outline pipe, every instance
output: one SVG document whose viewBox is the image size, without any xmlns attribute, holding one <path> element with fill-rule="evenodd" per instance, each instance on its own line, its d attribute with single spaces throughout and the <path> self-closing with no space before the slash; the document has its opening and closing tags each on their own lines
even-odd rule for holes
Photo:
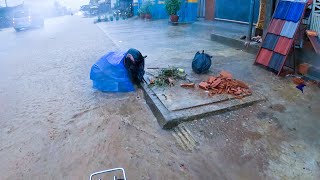
<svg viewBox="0 0 320 180">
<path fill-rule="evenodd" d="M 246 41 L 249 42 L 251 41 L 252 31 L 253 24 L 254 12 L 254 8 L 255 0 L 251 0 L 250 7 L 249 23 L 249 27 Z"/>
<path fill-rule="evenodd" d="M 226 19 L 220 18 L 214 18 L 214 20 L 221 21 L 230 22 L 234 22 L 235 23 L 248 25 L 250 23 L 246 22 L 233 20 Z M 253 25 L 256 25 L 254 22 Z"/>
</svg>

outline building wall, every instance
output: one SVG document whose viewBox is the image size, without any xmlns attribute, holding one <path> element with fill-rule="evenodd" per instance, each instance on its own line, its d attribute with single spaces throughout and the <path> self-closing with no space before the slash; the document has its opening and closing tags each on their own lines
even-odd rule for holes
<svg viewBox="0 0 320 180">
<path fill-rule="evenodd" d="M 196 0 L 184 0 L 181 6 L 181 10 L 178 13 L 179 17 L 180 15 L 179 20 L 181 22 L 192 22 L 196 21 L 197 17 L 198 7 L 198 1 Z"/>
<path fill-rule="evenodd" d="M 179 18 L 179 22 L 193 22 L 196 20 L 197 16 L 197 10 L 198 0 L 182 0 L 182 3 L 180 11 L 178 12 Z M 165 9 L 164 0 L 153 0 L 153 6 L 151 12 L 152 18 L 155 19 L 168 19 L 169 17 Z M 144 0 L 134 0 L 134 14 L 137 15 L 138 15 L 138 10 L 141 5 L 142 5 L 143 1 Z"/>
<path fill-rule="evenodd" d="M 250 10 L 250 4 L 251 0 L 227 0 L 229 1 L 223 0 L 215 0 L 215 18 L 218 18 L 232 20 L 246 22 L 248 22 L 249 18 Z M 259 12 L 260 0 L 255 0 L 254 13 L 254 21 L 256 24 L 259 14 Z"/>
</svg>

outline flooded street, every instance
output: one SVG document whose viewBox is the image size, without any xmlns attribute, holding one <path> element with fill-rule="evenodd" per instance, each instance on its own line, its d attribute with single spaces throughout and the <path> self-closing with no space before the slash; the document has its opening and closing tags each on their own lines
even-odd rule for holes
<svg viewBox="0 0 320 180">
<path fill-rule="evenodd" d="M 92 20 L 68 17 L 63 17 L 47 20 L 44 29 L 36 29 L 17 33 L 12 29 L 5 29 L 0 32 L 1 43 L 0 52 L 1 65 L 0 76 L 0 125 L 1 129 L 0 156 L 1 161 L 0 172 L 2 179 L 85 179 L 93 172 L 104 169 L 120 166 L 128 169 L 129 174 L 134 173 L 136 169 L 129 170 L 128 166 L 137 168 L 137 164 L 129 164 L 130 159 L 134 158 L 138 159 L 142 157 L 145 151 L 159 154 L 153 147 L 162 142 L 154 142 L 159 135 L 158 131 L 162 132 L 158 126 L 156 120 L 146 108 L 143 98 L 139 92 L 127 94 L 106 94 L 94 91 L 89 76 L 91 65 L 106 52 L 113 49 L 113 45 L 97 27 L 90 22 Z M 169 148 L 170 144 L 164 143 L 161 148 Z M 130 155 L 132 151 L 139 151 L 134 157 Z M 147 161 L 155 164 L 156 159 Z M 145 170 L 146 175 L 151 170 Z M 142 163 L 139 161 L 130 163 Z M 145 143 L 150 145 L 144 147 Z M 134 149 L 138 147 L 143 149 Z"/>
<path fill-rule="evenodd" d="M 1 179 L 87 179 L 91 173 L 102 170 L 117 167 L 126 168 L 127 176 L 131 179 L 193 179 L 191 172 L 187 171 L 185 167 L 187 159 L 181 158 L 189 153 L 178 147 L 170 131 L 162 130 L 146 104 L 141 90 L 131 93 L 110 94 L 98 92 L 93 89 L 89 76 L 91 65 L 104 54 L 109 51 L 118 49 L 113 42 L 89 19 L 74 17 L 62 17 L 46 20 L 44 29 L 36 29 L 17 33 L 12 29 L 5 29 L 0 32 L 0 40 L 8 43 L 1 43 L 0 52 L 1 65 L 0 76 L 0 125 L 1 129 L 0 156 L 1 161 L 0 168 Z M 205 161 L 205 156 L 195 162 Z"/>
<path fill-rule="evenodd" d="M 0 30 L 0 179 L 88 179 L 91 173 L 102 170 L 119 167 L 123 167 L 126 171 L 128 179 L 140 180 L 195 179 L 246 179 L 319 179 L 320 166 L 319 115 L 319 89 L 310 88 L 303 94 L 290 86 L 286 80 L 280 79 L 266 71 L 251 65 L 255 56 L 200 37 L 204 36 L 210 31 L 207 27 L 187 26 L 180 26 L 178 31 L 164 21 L 145 22 L 136 20 L 121 21 L 117 24 L 94 24 L 92 19 L 67 16 L 46 20 L 44 28 L 18 32 L 11 29 Z M 131 47 L 135 47 L 148 55 L 146 67 L 165 67 L 170 63 L 187 69 L 190 63 L 178 63 L 178 59 L 192 57 L 196 48 L 209 49 L 216 59 L 214 72 L 221 68 L 229 67 L 235 71 L 246 70 L 243 76 L 249 74 L 260 75 L 251 79 L 250 84 L 254 84 L 253 89 L 264 93 L 268 100 L 243 109 L 184 123 L 182 126 L 170 131 L 161 129 L 156 118 L 146 104 L 142 90 L 138 88 L 134 93 L 102 93 L 93 89 L 89 76 L 91 66 L 103 55 L 112 50 L 125 50 Z M 188 140 L 192 137 L 193 144 L 186 144 L 182 136 Z M 199 37 L 193 37 L 195 31 Z M 135 39 L 130 33 L 134 31 Z M 171 32 L 176 33 L 174 39 Z M 193 29 L 193 34 L 187 31 Z M 181 143 L 189 148 L 184 148 Z"/>
</svg>

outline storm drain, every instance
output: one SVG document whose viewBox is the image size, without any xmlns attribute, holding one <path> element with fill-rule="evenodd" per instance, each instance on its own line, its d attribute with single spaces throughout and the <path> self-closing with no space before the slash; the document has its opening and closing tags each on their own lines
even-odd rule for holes
<svg viewBox="0 0 320 180">
<path fill-rule="evenodd" d="M 176 140 L 179 146 L 181 146 L 184 150 L 189 151 L 193 151 L 199 144 L 195 138 L 193 136 L 190 131 L 184 124 L 181 124 L 174 128 L 172 134 Z"/>
</svg>

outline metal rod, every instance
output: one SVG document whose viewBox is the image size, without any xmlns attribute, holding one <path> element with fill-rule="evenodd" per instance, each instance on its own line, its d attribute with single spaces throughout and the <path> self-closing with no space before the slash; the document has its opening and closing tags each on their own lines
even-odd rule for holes
<svg viewBox="0 0 320 180">
<path fill-rule="evenodd" d="M 254 12 L 254 8 L 255 0 L 251 0 L 250 7 L 249 23 L 249 25 L 247 37 L 247 42 L 250 42 L 251 41 L 252 31 L 253 24 Z"/>
<path fill-rule="evenodd" d="M 220 18 L 213 18 L 216 20 L 221 21 L 232 22 L 242 24 L 248 25 L 250 23 L 246 22 L 233 20 L 226 19 Z M 254 22 L 253 25 L 256 25 Z"/>
</svg>

